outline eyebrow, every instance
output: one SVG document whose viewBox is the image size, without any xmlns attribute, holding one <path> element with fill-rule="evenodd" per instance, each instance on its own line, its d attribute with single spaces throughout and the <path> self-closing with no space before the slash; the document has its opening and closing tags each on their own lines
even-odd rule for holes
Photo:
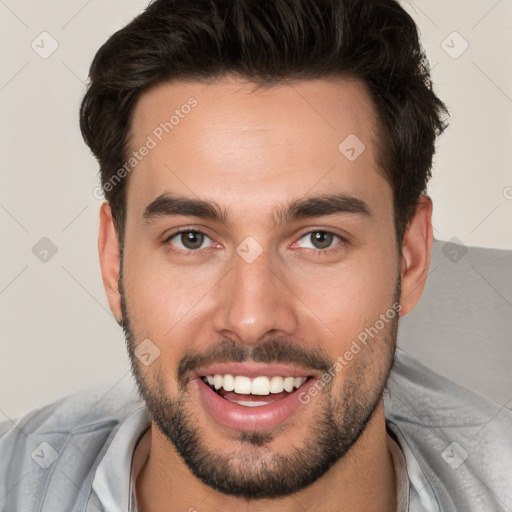
<svg viewBox="0 0 512 512">
<path fill-rule="evenodd" d="M 162 217 L 173 216 L 191 216 L 219 222 L 226 224 L 228 223 L 228 218 L 227 211 L 223 209 L 216 203 L 187 197 L 168 194 L 162 194 L 145 208 L 143 218 L 147 221 Z"/>
<path fill-rule="evenodd" d="M 366 202 L 356 197 L 346 194 L 335 194 L 331 195 L 324 195 L 295 200 L 285 207 L 277 210 L 271 215 L 275 226 L 303 219 L 328 215 L 345 214 L 353 214 L 368 217 L 372 217 L 372 211 Z M 188 197 L 169 194 L 162 194 L 146 207 L 143 215 L 144 221 L 150 221 L 154 219 L 172 216 L 192 216 L 225 224 L 229 224 L 229 218 L 228 211 L 220 207 L 217 203 Z"/>
<path fill-rule="evenodd" d="M 366 202 L 356 197 L 346 194 L 332 194 L 306 198 L 294 201 L 284 209 L 276 211 L 273 216 L 273 223 L 277 225 L 307 218 L 318 217 L 327 215 L 346 214 L 354 214 L 366 217 L 372 217 L 372 211 Z"/>
</svg>

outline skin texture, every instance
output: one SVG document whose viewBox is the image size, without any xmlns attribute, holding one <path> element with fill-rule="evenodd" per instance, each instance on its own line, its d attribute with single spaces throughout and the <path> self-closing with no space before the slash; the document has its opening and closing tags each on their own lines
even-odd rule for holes
<svg viewBox="0 0 512 512">
<path fill-rule="evenodd" d="M 263 354 L 272 343 L 300 347 L 300 354 L 314 354 L 331 363 L 348 350 L 357 336 L 393 306 L 401 283 L 400 314 L 408 314 L 419 300 L 426 280 L 432 241 L 430 198 L 422 196 L 404 237 L 402 255 L 397 252 L 393 218 L 392 189 L 376 165 L 377 126 L 371 99 L 362 83 L 340 79 L 303 81 L 254 91 L 254 85 L 229 77 L 211 83 L 177 82 L 163 84 L 146 91 L 137 104 L 132 122 L 131 149 L 140 148 L 158 125 L 193 97 L 198 103 L 140 162 L 129 177 L 122 282 L 120 291 L 120 252 L 108 203 L 101 206 L 99 248 L 104 283 L 112 312 L 118 321 L 124 321 L 134 373 L 154 419 L 151 430 L 151 453 L 137 480 L 137 501 L 144 512 L 177 510 L 326 511 L 391 511 L 397 507 L 393 468 L 388 450 L 382 394 L 390 369 L 396 341 L 396 323 L 389 322 L 335 377 L 324 390 L 277 427 L 257 434 L 220 425 L 207 411 L 188 374 L 180 380 L 177 369 L 187 355 L 203 355 L 226 342 L 247 352 L 251 366 L 258 365 L 249 354 Z M 171 409 L 179 404 L 182 424 L 195 434 L 195 443 L 230 478 L 257 479 L 259 469 L 273 470 L 271 482 L 318 460 L 319 454 L 310 448 L 321 446 L 334 423 L 345 427 L 344 447 L 315 478 L 290 494 L 275 492 L 275 498 L 255 500 L 214 488 L 184 462 L 164 428 L 172 429 Z M 295 201 L 330 194 L 346 194 L 364 201 L 371 213 L 342 213 L 307 217 L 275 223 L 277 212 Z M 226 217 L 221 221 L 186 215 L 143 216 L 148 206 L 165 193 L 216 203 Z M 202 231 L 207 235 L 199 252 L 185 248 L 173 234 L 183 228 Z M 161 352 L 151 365 L 143 366 L 133 355 L 134 348 L 148 338 Z M 349 134 L 356 134 L 366 149 L 352 162 L 337 147 Z M 249 264 L 235 249 L 251 236 L 263 251 Z M 318 250 L 309 232 L 334 232 L 331 245 Z M 306 454 L 295 468 L 286 457 L 298 453 Z M 310 369 L 314 378 L 321 378 L 322 371 Z"/>
</svg>

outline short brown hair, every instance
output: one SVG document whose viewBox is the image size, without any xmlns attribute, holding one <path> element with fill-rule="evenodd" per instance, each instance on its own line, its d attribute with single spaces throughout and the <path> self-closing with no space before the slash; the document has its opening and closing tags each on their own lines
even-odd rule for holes
<svg viewBox="0 0 512 512">
<path fill-rule="evenodd" d="M 433 91 L 428 64 L 419 40 L 415 23 L 396 0 L 170 0 L 156 0 L 141 14 L 107 40 L 97 53 L 90 68 L 90 83 L 80 109 L 80 126 L 84 138 L 99 162 L 102 186 L 112 211 L 119 241 L 123 243 L 126 201 L 126 177 L 113 187 L 105 187 L 126 161 L 133 110 L 140 95 L 150 87 L 162 82 L 175 79 L 211 80 L 229 74 L 238 75 L 260 85 L 270 86 L 288 80 L 303 80 L 333 76 L 357 78 L 364 82 L 372 96 L 380 126 L 378 164 L 393 189 L 395 230 L 399 247 L 420 195 L 424 193 L 430 176 L 436 138 L 445 128 L 446 107 Z"/>
</svg>

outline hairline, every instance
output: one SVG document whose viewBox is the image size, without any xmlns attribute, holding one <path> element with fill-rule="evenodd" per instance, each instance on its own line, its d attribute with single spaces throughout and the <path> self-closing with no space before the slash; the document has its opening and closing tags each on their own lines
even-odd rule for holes
<svg viewBox="0 0 512 512">
<path fill-rule="evenodd" d="M 375 136 L 370 138 L 375 150 L 376 167 L 372 167 L 380 176 L 384 178 L 392 190 L 393 209 L 392 209 L 397 249 L 401 253 L 403 236 L 405 228 L 401 234 L 397 221 L 397 203 L 395 195 L 395 188 L 389 167 L 391 158 L 388 146 L 391 142 L 386 136 L 386 131 L 379 107 L 370 88 L 367 80 L 350 71 L 344 72 L 336 71 L 318 75 L 312 74 L 308 76 L 297 76 L 293 74 L 267 78 L 247 75 L 231 70 L 217 74 L 213 73 L 207 76 L 183 75 L 158 79 L 137 91 L 128 121 L 129 127 L 125 138 L 123 156 L 125 162 L 129 154 L 135 147 L 130 145 L 134 137 L 133 128 L 133 119 L 135 111 L 143 96 L 149 93 L 156 88 L 165 84 L 205 83 L 209 85 L 222 83 L 233 77 L 244 84 L 254 84 L 251 94 L 261 89 L 267 90 L 280 86 L 293 86 L 293 84 L 315 80 L 324 80 L 331 83 L 350 82 L 358 84 L 362 89 L 369 103 L 374 129 Z M 116 234 L 121 247 L 124 243 L 126 218 L 127 212 L 127 190 L 130 180 L 130 174 L 127 174 L 123 180 L 118 199 L 118 204 L 120 208 L 121 219 L 115 218 Z M 123 231 L 118 233 L 118 227 Z"/>
</svg>

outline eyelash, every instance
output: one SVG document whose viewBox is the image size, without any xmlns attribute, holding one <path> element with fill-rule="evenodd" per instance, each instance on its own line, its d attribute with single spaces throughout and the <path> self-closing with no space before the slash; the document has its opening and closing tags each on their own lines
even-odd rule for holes
<svg viewBox="0 0 512 512">
<path fill-rule="evenodd" d="M 319 232 L 332 235 L 339 238 L 340 242 L 332 248 L 324 249 L 314 249 L 308 248 L 308 251 L 318 255 L 326 256 L 341 249 L 341 246 L 347 245 L 347 240 L 337 233 L 331 231 L 319 229 L 315 229 L 304 233 L 299 236 L 298 241 L 309 235 Z M 208 234 L 199 229 L 187 229 L 185 228 L 173 233 L 166 238 L 163 243 L 169 247 L 172 239 L 184 233 L 198 233 L 210 238 Z M 209 248 L 203 249 L 182 251 L 178 249 L 169 249 L 174 252 L 178 252 L 187 256 L 192 256 L 203 255 Z"/>
</svg>

